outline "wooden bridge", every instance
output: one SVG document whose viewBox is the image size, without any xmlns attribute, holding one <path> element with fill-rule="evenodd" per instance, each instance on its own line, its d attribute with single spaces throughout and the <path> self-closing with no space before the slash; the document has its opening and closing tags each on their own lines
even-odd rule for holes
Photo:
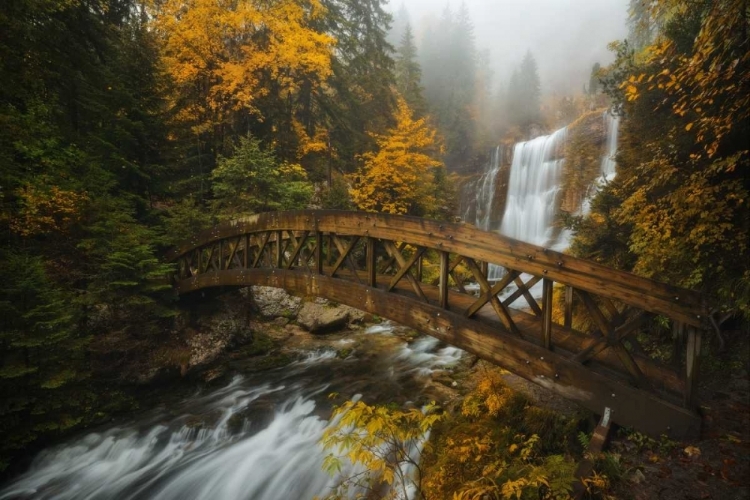
<svg viewBox="0 0 750 500">
<path fill-rule="evenodd" d="M 612 421 L 657 436 L 698 435 L 700 423 L 695 396 L 702 332 L 706 325 L 707 314 L 700 295 L 469 226 L 395 215 L 334 211 L 301 211 L 261 214 L 221 225 L 199 234 L 170 253 L 169 259 L 178 264 L 175 285 L 180 294 L 213 287 L 261 285 L 282 288 L 296 294 L 323 297 L 390 319 L 465 350 L 574 401 L 600 415 L 609 407 Z M 649 314 L 669 318 L 677 338 L 669 365 L 648 357 L 635 338 Z M 496 283 L 487 279 L 489 264 L 504 267 L 504 275 Z M 534 297 L 530 290 L 541 281 L 541 301 Z M 510 306 L 520 300 L 524 308 Z"/>
</svg>

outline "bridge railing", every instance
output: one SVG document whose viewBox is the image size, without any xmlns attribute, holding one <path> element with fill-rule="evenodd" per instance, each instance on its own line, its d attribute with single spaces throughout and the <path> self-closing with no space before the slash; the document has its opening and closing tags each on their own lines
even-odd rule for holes
<svg viewBox="0 0 750 500">
<path fill-rule="evenodd" d="M 465 225 L 404 216 L 342 211 L 298 211 L 255 215 L 212 228 L 197 235 L 170 253 L 169 258 L 178 263 L 177 286 L 182 293 L 208 286 L 243 282 L 240 275 L 256 269 L 279 269 L 335 278 L 384 291 L 408 296 L 480 322 L 499 322 L 506 332 L 599 372 L 617 373 L 634 386 L 672 400 L 677 396 L 684 407 L 694 408 L 701 331 L 706 327 L 707 313 L 700 294 L 613 269 L 598 264 Z M 636 338 L 647 312 L 671 319 L 676 338 L 671 367 L 648 357 Z M 488 263 L 505 268 L 498 281 L 488 279 Z M 591 327 L 586 332 L 574 327 L 574 309 L 577 317 L 584 315 Z M 522 298 L 526 304 L 523 311 L 509 307 Z M 554 301 L 562 304 L 562 315 L 554 317 Z M 466 287 L 467 280 L 479 286 L 478 295 Z M 531 290 L 541 282 L 541 297 Z M 426 262 L 434 267 L 425 272 Z"/>
</svg>

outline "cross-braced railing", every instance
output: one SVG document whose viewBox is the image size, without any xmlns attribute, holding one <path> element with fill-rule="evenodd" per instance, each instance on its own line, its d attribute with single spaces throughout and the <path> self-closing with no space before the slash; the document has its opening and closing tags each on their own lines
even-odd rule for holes
<svg viewBox="0 0 750 500">
<path fill-rule="evenodd" d="M 261 284 L 284 287 L 294 292 L 319 295 L 399 321 L 461 347 L 597 411 L 613 407 L 613 420 L 657 434 L 682 434 L 698 430 L 695 395 L 702 331 L 706 317 L 701 295 L 464 225 L 391 215 L 332 211 L 302 211 L 255 215 L 201 233 L 169 254 L 179 264 L 175 282 L 180 294 L 212 286 L 241 286 Z M 649 315 L 659 315 L 671 320 L 678 339 L 669 365 L 648 356 L 636 338 Z M 503 267 L 499 280 L 488 279 L 490 265 Z"/>
</svg>

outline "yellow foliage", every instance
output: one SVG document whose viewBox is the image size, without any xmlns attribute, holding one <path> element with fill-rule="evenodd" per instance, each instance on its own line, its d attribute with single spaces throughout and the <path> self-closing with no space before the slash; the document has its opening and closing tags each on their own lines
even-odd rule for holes
<svg viewBox="0 0 750 500">
<path fill-rule="evenodd" d="M 375 153 L 371 152 L 363 154 L 364 166 L 352 179 L 353 185 L 350 194 L 355 205 L 361 210 L 401 214 L 427 215 L 435 209 L 436 201 L 433 169 L 443 168 L 442 162 L 436 159 L 441 147 L 436 131 L 428 125 L 424 119 L 414 120 L 410 109 L 403 99 L 399 98 L 396 115 L 396 126 L 383 135 L 374 135 L 379 150 Z"/>
<path fill-rule="evenodd" d="M 173 80 L 181 103 L 177 119 L 191 124 L 196 133 L 208 131 L 229 119 L 230 113 L 243 110 L 262 118 L 256 104 L 257 99 L 269 93 L 271 82 L 283 98 L 297 92 L 302 81 L 310 81 L 319 85 L 331 72 L 331 52 L 334 42 L 332 38 L 311 28 L 309 23 L 325 13 L 320 0 L 280 0 L 272 2 L 257 0 L 166 0 L 152 3 L 152 25 L 162 40 L 162 61 L 167 72 Z"/>
<path fill-rule="evenodd" d="M 647 50 L 648 56 L 646 64 L 655 67 L 670 65 L 657 73 L 655 81 L 650 78 L 644 83 L 642 74 L 637 79 L 633 77 L 621 84 L 628 102 L 639 98 L 638 85 L 665 90 L 672 98 L 667 101 L 676 115 L 683 117 L 689 113 L 696 118 L 684 128 L 687 132 L 696 127 L 696 139 L 703 147 L 708 157 L 715 155 L 723 138 L 750 118 L 750 51 L 747 47 L 747 0 L 718 0 L 711 3 L 707 13 L 701 18 L 701 27 L 689 54 L 681 54 L 675 41 L 665 37 L 658 38 Z M 693 7 L 686 0 L 656 0 L 650 4 L 655 17 L 665 19 L 678 14 L 683 14 Z"/>
<path fill-rule="evenodd" d="M 436 413 L 434 404 L 428 406 L 422 411 L 416 409 L 402 410 L 381 406 L 372 406 L 360 401 L 347 401 L 342 406 L 335 408 L 331 420 L 335 423 L 326 430 L 321 440 L 323 447 L 327 450 L 334 450 L 326 457 L 323 468 L 332 474 L 341 471 L 342 458 L 346 457 L 352 464 L 364 466 L 366 474 L 356 473 L 348 478 L 344 478 L 339 486 L 339 491 L 346 491 L 351 485 L 373 490 L 381 482 L 392 486 L 390 497 L 396 498 L 404 494 L 408 483 L 422 479 L 408 477 L 405 464 L 417 465 L 419 460 L 418 443 L 424 440 L 427 433 L 442 416 Z"/>
<path fill-rule="evenodd" d="M 11 220 L 11 230 L 23 236 L 30 236 L 48 233 L 68 231 L 69 226 L 80 219 L 80 212 L 84 203 L 88 200 L 87 194 L 63 190 L 55 186 L 44 188 L 31 185 L 26 185 L 17 192 L 20 202 L 21 209 L 19 215 Z"/>
</svg>

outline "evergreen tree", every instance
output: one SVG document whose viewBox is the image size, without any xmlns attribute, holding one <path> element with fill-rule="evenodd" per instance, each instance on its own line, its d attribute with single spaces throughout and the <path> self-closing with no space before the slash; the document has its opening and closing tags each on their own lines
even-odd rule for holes
<svg viewBox="0 0 750 500">
<path fill-rule="evenodd" d="M 411 27 L 411 19 L 404 3 L 402 2 L 398 9 L 393 16 L 392 23 L 387 35 L 387 42 L 394 47 L 398 47 L 402 41 L 407 27 Z"/>
<path fill-rule="evenodd" d="M 317 124 L 325 128 L 330 147 L 326 146 L 328 157 L 339 171 L 350 172 L 355 169 L 357 156 L 373 148 L 375 144 L 369 132 L 383 132 L 392 123 L 395 106 L 393 48 L 386 39 L 392 16 L 384 10 L 384 0 L 322 0 L 327 12 L 319 28 L 337 40 L 336 48 L 332 61 L 332 73 L 325 87 L 310 88 L 311 113 L 307 128 L 312 132 Z"/>
<path fill-rule="evenodd" d="M 395 65 L 395 71 L 396 87 L 400 94 L 406 101 L 409 106 L 414 112 L 415 116 L 420 117 L 425 114 L 426 106 L 422 93 L 421 80 L 421 70 L 417 60 L 417 53 L 410 25 L 407 24 L 403 33 L 403 36 L 397 50 Z"/>
<path fill-rule="evenodd" d="M 531 52 L 527 51 L 526 55 L 517 70 L 513 72 L 508 86 L 507 103 L 506 108 L 510 124 L 525 127 L 540 120 L 540 100 L 541 96 L 539 79 L 536 62 Z"/>
<path fill-rule="evenodd" d="M 465 164 L 470 159 L 476 136 L 476 85 L 477 73 L 476 68 L 477 58 L 472 24 L 466 4 L 462 3 L 458 12 L 454 15 L 449 6 L 445 8 L 436 28 L 428 29 L 423 43 L 424 53 L 422 61 L 423 79 L 428 107 L 434 115 L 438 127 L 445 139 L 446 147 L 446 164 L 450 170 Z"/>
<path fill-rule="evenodd" d="M 601 90 L 600 79 L 600 73 L 601 67 L 599 63 L 595 63 L 592 68 L 588 88 L 588 92 L 590 95 L 594 95 L 598 94 Z"/>
</svg>

